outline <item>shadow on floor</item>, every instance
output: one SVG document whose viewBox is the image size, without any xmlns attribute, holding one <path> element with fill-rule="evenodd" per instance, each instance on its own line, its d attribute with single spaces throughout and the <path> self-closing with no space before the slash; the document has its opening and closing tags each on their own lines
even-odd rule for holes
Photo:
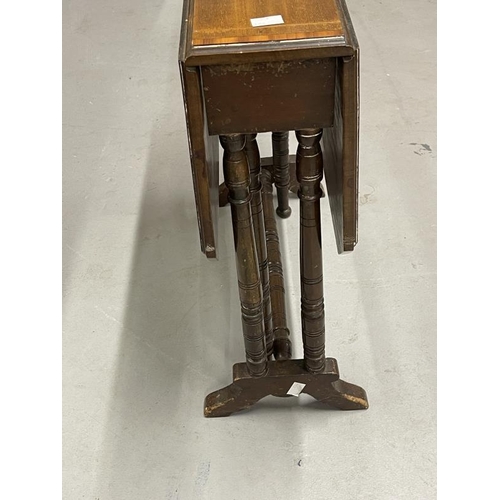
<svg viewBox="0 0 500 500">
<path fill-rule="evenodd" d="M 166 498 L 216 498 L 207 493 L 206 474 L 214 457 L 233 456 L 234 467 L 247 468 L 247 455 L 256 451 L 249 448 L 247 442 L 259 430 L 263 451 L 272 444 L 277 422 L 286 418 L 289 433 L 299 439 L 300 429 L 295 429 L 294 407 L 306 405 L 304 410 L 317 408 L 317 403 L 309 404 L 308 398 L 290 401 L 269 397 L 258 403 L 252 410 L 233 415 L 228 419 L 204 419 L 202 410 L 205 395 L 231 382 L 233 364 L 244 360 L 240 312 L 229 209 L 221 210 L 219 228 L 219 261 L 210 261 L 200 252 L 192 193 L 175 188 L 177 177 L 174 168 L 182 169 L 182 176 L 189 175 L 188 158 L 173 144 L 186 139 L 184 130 L 166 133 L 167 124 L 160 124 L 153 130 L 133 253 L 122 333 L 114 367 L 114 385 L 108 401 L 109 410 L 102 444 L 98 497 L 115 499 L 134 498 L 157 498 L 158 487 L 164 489 Z M 181 477 L 184 484 L 176 484 Z M 184 479 L 191 474 L 192 481 Z M 186 496 L 177 496 L 181 490 Z"/>
</svg>

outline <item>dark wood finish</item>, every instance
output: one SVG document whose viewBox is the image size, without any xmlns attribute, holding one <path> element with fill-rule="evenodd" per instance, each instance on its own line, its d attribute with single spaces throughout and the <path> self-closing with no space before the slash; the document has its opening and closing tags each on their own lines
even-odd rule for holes
<svg viewBox="0 0 500 500">
<path fill-rule="evenodd" d="M 261 63 L 237 65 L 209 66 L 202 67 L 203 86 L 209 133 L 213 135 L 232 133 L 250 133 L 280 130 L 294 130 L 297 124 L 304 124 L 304 128 L 328 127 L 333 125 L 334 115 L 334 103 L 335 59 L 312 59 L 300 61 L 283 61 L 276 63 Z"/>
<path fill-rule="evenodd" d="M 325 324 L 323 290 L 320 201 L 321 197 L 320 183 L 323 175 L 323 166 L 320 142 L 322 133 L 321 129 L 296 131 L 296 136 L 299 143 L 297 153 L 297 179 L 299 183 L 300 215 L 300 261 L 302 334 L 304 349 L 304 356 L 306 368 L 312 373 L 318 373 L 323 371 L 325 362 Z"/>
<path fill-rule="evenodd" d="M 229 196 L 228 190 L 224 182 L 222 182 L 219 186 L 219 207 L 224 207 L 228 205 L 229 203 L 228 194 Z"/>
<path fill-rule="evenodd" d="M 290 332 L 287 325 L 285 302 L 285 291 L 283 271 L 277 226 L 274 213 L 272 175 L 270 170 L 263 168 L 262 175 L 262 191 L 268 259 L 269 263 L 270 291 L 272 310 L 272 320 L 274 336 L 273 354 L 276 360 L 290 359 L 292 355 L 292 344 L 290 338 Z"/>
<path fill-rule="evenodd" d="M 365 390 L 340 380 L 335 359 L 325 357 L 325 333 L 320 205 L 323 158 L 320 142 L 323 128 L 326 178 L 339 251 L 352 250 L 357 240 L 357 220 L 359 73 L 358 45 L 344 0 L 319 0 L 309 3 L 298 0 L 250 0 L 246 2 L 195 0 L 185 0 L 179 55 L 195 193 L 202 248 L 209 258 L 216 256 L 217 208 L 229 201 L 231 206 L 246 363 L 234 365 L 234 383 L 206 397 L 205 416 L 224 416 L 248 407 L 269 394 L 284 398 L 294 381 L 305 384 L 304 392 L 333 407 L 344 409 L 368 408 Z M 278 187 L 278 214 L 289 216 L 288 190 L 299 185 L 300 223 L 301 314 L 304 360 L 291 360 L 291 342 L 286 320 L 283 272 L 273 201 L 272 179 Z M 263 172 L 255 137 L 258 132 L 273 132 L 273 160 Z M 283 14 L 285 24 L 256 28 L 250 27 L 249 18 Z M 296 163 L 288 159 L 287 130 L 295 130 L 299 142 Z M 224 151 L 223 161 L 225 185 L 218 189 L 218 134 Z"/>
<path fill-rule="evenodd" d="M 340 379 L 336 360 L 328 357 L 325 361 L 325 369 L 320 374 L 311 374 L 304 366 L 303 360 L 294 360 L 274 361 L 269 363 L 269 371 L 266 376 L 257 379 L 251 376 L 245 363 L 241 363 L 233 365 L 233 384 L 208 395 L 205 400 L 204 413 L 205 417 L 223 417 L 249 408 L 261 399 L 269 395 L 280 397 L 286 397 L 287 393 L 294 382 L 305 384 L 302 393 L 308 394 L 325 405 L 342 410 L 354 410 L 367 409 L 369 405 L 365 391 L 360 387 L 346 382 Z"/>
<path fill-rule="evenodd" d="M 245 152 L 246 153 L 250 172 L 250 182 L 251 204 L 253 223 L 257 252 L 260 274 L 263 298 L 264 324 L 267 355 L 268 359 L 272 358 L 274 337 L 273 330 L 272 315 L 270 293 L 269 274 L 265 226 L 262 202 L 261 168 L 260 157 L 258 146 L 256 139 L 257 134 L 248 134 L 246 137 Z"/>
<path fill-rule="evenodd" d="M 290 155 L 289 168 L 290 180 L 289 191 L 294 194 L 298 196 L 299 187 L 296 175 L 296 155 Z M 325 197 L 325 191 L 322 182 L 320 185 L 321 193 L 321 198 Z"/>
<path fill-rule="evenodd" d="M 274 335 L 274 356 L 277 362 L 268 362 L 268 375 L 256 378 L 249 374 L 247 365 L 242 363 L 233 366 L 233 383 L 226 387 L 208 395 L 205 400 L 204 413 L 206 417 L 215 417 L 228 416 L 236 412 L 247 409 L 261 399 L 269 395 L 284 397 L 294 381 L 307 384 L 303 391 L 330 407 L 345 410 L 368 409 L 368 403 L 366 393 L 362 388 L 339 379 L 336 359 L 325 358 L 324 370 L 313 373 L 306 368 L 305 360 L 291 360 L 291 343 L 287 326 L 284 297 L 285 293 L 279 241 L 274 212 L 272 178 L 273 158 L 263 158 L 261 162 L 262 202 L 265 221 L 270 280 Z M 290 155 L 291 178 L 295 179 L 296 156 Z M 221 203 L 228 199 L 228 188 L 223 184 L 221 188 Z M 309 176 L 306 182 L 319 182 Z M 290 189 L 297 189 L 293 181 Z M 312 141 L 317 142 L 318 136 Z M 306 152 L 311 158 L 311 152 Z"/>
<path fill-rule="evenodd" d="M 263 314 L 263 301 L 251 207 L 250 178 L 247 157 L 244 151 L 246 136 L 238 134 L 219 137 L 224 150 L 223 165 L 225 182 L 228 188 L 232 217 L 238 279 L 242 318 L 243 332 L 248 370 L 251 375 L 256 377 L 264 375 L 267 370 L 267 362 Z"/>
<path fill-rule="evenodd" d="M 188 68 L 181 62 L 180 68 L 183 94 L 184 98 L 189 148 L 191 161 L 193 184 L 196 204 L 201 247 L 202 252 L 209 258 L 215 258 L 217 245 L 218 197 L 219 175 L 219 154 L 217 137 L 209 136 L 208 132 L 206 116 L 203 103 L 201 84 L 201 77 L 199 68 Z"/>
<path fill-rule="evenodd" d="M 354 53 L 352 47 L 346 44 L 346 40 L 342 37 L 325 39 L 315 40 L 308 39 L 292 41 L 288 43 L 283 42 L 253 43 L 218 46 L 204 46 L 194 47 L 188 51 L 188 55 L 185 60 L 186 66 L 193 67 L 215 65 L 235 65 L 253 63 L 288 61 L 295 61 L 350 56 Z"/>
<path fill-rule="evenodd" d="M 217 67 L 230 65 L 239 67 L 269 62 L 282 63 L 310 61 L 316 59 L 334 59 L 334 81 L 330 86 L 332 96 L 340 95 L 341 106 L 336 105 L 333 97 L 332 122 L 328 124 L 297 121 L 279 124 L 274 119 L 266 131 L 263 126 L 226 129 L 226 133 L 289 130 L 319 126 L 324 128 L 325 177 L 329 193 L 333 193 L 330 202 L 339 251 L 352 250 L 357 241 L 358 156 L 359 60 L 359 47 L 344 0 L 328 0 L 336 11 L 342 27 L 343 36 L 282 41 L 256 42 L 202 46 L 193 46 L 193 28 L 194 8 L 199 0 L 185 0 L 179 52 L 184 93 L 186 100 L 186 116 L 190 141 L 191 161 L 202 249 L 208 257 L 215 257 L 217 249 L 217 201 L 218 195 L 216 181 L 218 174 L 216 151 L 213 138 L 209 137 L 206 130 L 205 96 L 200 92 L 201 82 L 200 69 L 208 65 Z M 185 72 L 192 67 L 197 74 L 195 78 L 185 78 Z M 334 131 L 342 129 L 342 141 L 333 137 Z M 268 116 L 277 114 L 272 106 L 264 111 Z M 312 93 L 308 86 L 308 91 L 302 95 L 304 103 Z M 299 81 L 312 81 L 311 76 L 307 74 Z M 264 28 L 270 32 L 274 32 L 275 26 Z M 267 87 L 261 87 L 258 92 L 268 92 Z M 281 110 L 287 117 L 287 107 Z M 274 103 L 281 103 L 279 95 Z M 306 112 L 309 105 L 304 105 Z M 336 156 L 338 161 L 331 160 Z"/>
<path fill-rule="evenodd" d="M 296 172 L 295 155 L 289 155 L 289 168 L 290 180 L 289 191 L 295 194 L 299 193 L 298 192 L 298 184 L 296 178 Z M 223 181 L 219 186 L 219 207 L 224 207 L 229 204 L 228 195 L 228 191 L 226 186 Z M 261 168 L 269 170 L 273 175 L 273 164 L 274 162 L 272 157 L 265 158 L 261 158 Z M 322 189 L 322 197 L 324 197 L 324 193 Z"/>
<path fill-rule="evenodd" d="M 331 210 L 339 253 L 353 250 L 358 240 L 358 200 L 359 182 L 358 178 L 359 148 L 359 59 L 357 51 L 351 58 L 338 58 L 335 82 L 335 103 L 334 114 L 335 118 L 334 127 L 324 129 L 323 139 L 325 158 L 325 173 Z"/>
<path fill-rule="evenodd" d="M 289 203 L 288 193 L 290 185 L 289 156 L 289 131 L 284 132 L 272 132 L 273 167 L 274 177 L 277 190 L 278 201 L 277 214 L 282 218 L 288 218 L 291 214 L 291 210 Z"/>
</svg>

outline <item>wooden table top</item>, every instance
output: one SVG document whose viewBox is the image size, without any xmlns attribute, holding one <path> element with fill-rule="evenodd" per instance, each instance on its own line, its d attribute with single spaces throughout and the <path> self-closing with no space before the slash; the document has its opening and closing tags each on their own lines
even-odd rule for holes
<svg viewBox="0 0 500 500">
<path fill-rule="evenodd" d="M 334 0 L 317 0 L 313 1 L 293 0 L 194 0 L 193 21 L 193 32 L 192 37 L 194 46 L 221 44 L 292 40 L 312 38 L 344 36 L 344 32 L 339 15 L 337 6 Z"/>
<path fill-rule="evenodd" d="M 190 66 L 247 62 L 273 60 L 282 60 L 285 52 L 292 58 L 300 58 L 307 52 L 308 57 L 350 56 L 357 45 L 344 0 L 184 0 L 184 15 L 179 59 Z"/>
</svg>

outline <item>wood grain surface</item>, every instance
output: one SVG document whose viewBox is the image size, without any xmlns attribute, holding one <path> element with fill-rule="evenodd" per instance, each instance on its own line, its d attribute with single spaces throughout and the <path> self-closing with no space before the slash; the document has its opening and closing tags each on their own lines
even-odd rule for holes
<svg viewBox="0 0 500 500">
<path fill-rule="evenodd" d="M 209 258 L 216 258 L 217 240 L 219 167 L 219 153 L 217 136 L 209 136 L 203 100 L 200 68 L 187 68 L 181 61 L 180 72 L 186 118 L 188 141 L 190 155 L 194 193 L 196 204 L 200 238 L 201 250 Z"/>
<path fill-rule="evenodd" d="M 194 9 L 192 42 L 194 46 L 256 42 L 278 40 L 294 40 L 306 38 L 312 38 L 342 36 L 344 32 L 335 0 L 316 0 L 312 2 L 297 0 L 194 0 Z M 250 19 L 282 15 L 284 23 L 269 26 L 253 27 Z"/>
<path fill-rule="evenodd" d="M 334 127 L 324 128 L 323 140 L 324 152 L 324 169 L 337 244 L 339 253 L 353 250 L 358 241 L 358 200 L 359 178 L 359 60 L 358 50 L 352 58 L 338 58 L 335 85 Z"/>
</svg>

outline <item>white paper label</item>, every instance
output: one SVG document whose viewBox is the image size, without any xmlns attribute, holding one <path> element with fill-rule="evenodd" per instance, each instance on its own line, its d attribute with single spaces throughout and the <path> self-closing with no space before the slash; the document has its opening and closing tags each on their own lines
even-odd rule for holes
<svg viewBox="0 0 500 500">
<path fill-rule="evenodd" d="M 298 383 L 299 382 L 294 382 L 286 394 L 291 395 L 296 397 L 300 396 L 299 395 L 302 391 L 305 388 L 306 384 Z"/>
<path fill-rule="evenodd" d="M 281 15 L 273 15 L 275 16 L 270 16 L 258 18 L 254 18 L 250 19 L 252 27 L 259 27 L 280 24 L 284 24 L 284 21 Z"/>
</svg>

